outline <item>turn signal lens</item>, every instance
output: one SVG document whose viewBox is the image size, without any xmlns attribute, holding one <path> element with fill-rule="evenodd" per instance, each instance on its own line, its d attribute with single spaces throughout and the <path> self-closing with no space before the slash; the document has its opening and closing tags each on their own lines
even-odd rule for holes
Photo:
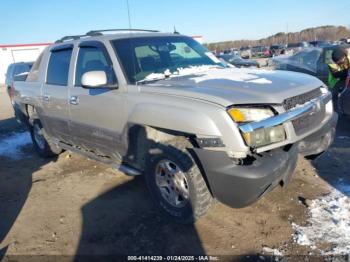
<svg viewBox="0 0 350 262">
<path fill-rule="evenodd" d="M 229 113 L 232 118 L 235 122 L 245 122 L 245 117 L 243 113 L 238 109 L 237 108 L 233 108 L 229 110 Z"/>
<path fill-rule="evenodd" d="M 228 112 L 231 117 L 234 121 L 238 123 L 247 122 L 251 122 L 258 121 L 274 116 L 274 115 L 273 111 L 269 108 L 258 108 L 238 107 L 233 107 L 228 110 Z"/>
</svg>

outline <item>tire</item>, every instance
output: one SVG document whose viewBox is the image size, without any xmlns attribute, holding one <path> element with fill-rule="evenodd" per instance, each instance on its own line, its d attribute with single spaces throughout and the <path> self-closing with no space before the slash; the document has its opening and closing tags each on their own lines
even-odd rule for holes
<svg viewBox="0 0 350 262">
<path fill-rule="evenodd" d="M 147 185 L 155 202 L 159 205 L 161 209 L 175 221 L 182 224 L 194 223 L 200 217 L 206 214 L 209 209 L 212 205 L 213 199 L 200 170 L 188 151 L 183 148 L 183 142 L 180 146 L 172 144 L 157 144 L 151 151 L 147 158 L 146 167 L 146 172 L 145 176 Z"/>
<path fill-rule="evenodd" d="M 35 119 L 29 129 L 30 129 L 31 138 L 33 143 L 33 146 L 35 150 L 40 156 L 44 158 L 48 158 L 56 156 L 62 152 L 62 149 L 52 143 L 46 134 L 44 129 L 40 121 L 41 120 Z"/>
</svg>

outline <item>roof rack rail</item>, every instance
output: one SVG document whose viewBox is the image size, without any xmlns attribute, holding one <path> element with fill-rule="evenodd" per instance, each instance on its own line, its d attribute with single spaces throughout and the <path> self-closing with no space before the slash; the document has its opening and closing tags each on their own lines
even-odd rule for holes
<svg viewBox="0 0 350 262">
<path fill-rule="evenodd" d="M 54 42 L 57 43 L 62 43 L 66 41 L 73 40 L 77 40 L 83 37 L 99 36 L 104 34 L 102 33 L 105 32 L 114 32 L 126 31 L 145 32 L 158 32 L 160 31 L 156 30 L 138 29 L 107 29 L 103 30 L 92 30 L 88 32 L 84 35 L 77 35 L 65 36 L 58 40 Z"/>
<path fill-rule="evenodd" d="M 65 36 L 60 39 L 54 42 L 57 43 L 62 43 L 69 40 L 77 40 L 81 38 L 82 37 L 87 36 L 85 35 L 74 35 L 70 36 Z"/>
<path fill-rule="evenodd" d="M 151 32 L 155 33 L 160 31 L 156 30 L 140 29 L 105 29 L 103 30 L 92 30 L 86 33 L 87 36 L 94 36 L 103 35 L 103 32 L 112 32 L 127 31 L 144 32 Z"/>
</svg>

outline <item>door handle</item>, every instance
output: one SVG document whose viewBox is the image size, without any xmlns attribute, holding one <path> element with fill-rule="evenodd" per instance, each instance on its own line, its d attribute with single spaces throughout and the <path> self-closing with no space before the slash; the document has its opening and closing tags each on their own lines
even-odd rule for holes
<svg viewBox="0 0 350 262">
<path fill-rule="evenodd" d="M 76 96 L 71 96 L 69 100 L 70 104 L 74 105 L 78 105 L 79 103 L 79 98 Z"/>
<path fill-rule="evenodd" d="M 46 94 L 44 95 L 43 96 L 43 100 L 47 102 L 51 101 L 50 100 L 50 95 Z"/>
</svg>

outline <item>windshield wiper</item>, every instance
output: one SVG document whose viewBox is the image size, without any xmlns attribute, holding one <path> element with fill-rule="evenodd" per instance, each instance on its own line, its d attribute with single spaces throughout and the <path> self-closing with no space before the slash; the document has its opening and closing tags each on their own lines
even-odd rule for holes
<svg viewBox="0 0 350 262">
<path fill-rule="evenodd" d="M 156 81 L 163 80 L 170 77 L 170 76 L 174 74 L 168 69 L 161 73 L 152 73 L 148 75 L 143 79 L 136 82 L 136 83 L 140 83 L 151 82 Z"/>
<path fill-rule="evenodd" d="M 154 82 L 161 80 L 163 80 L 166 78 L 157 78 L 153 79 L 143 79 L 136 82 L 138 84 L 143 84 L 147 83 Z"/>
</svg>

